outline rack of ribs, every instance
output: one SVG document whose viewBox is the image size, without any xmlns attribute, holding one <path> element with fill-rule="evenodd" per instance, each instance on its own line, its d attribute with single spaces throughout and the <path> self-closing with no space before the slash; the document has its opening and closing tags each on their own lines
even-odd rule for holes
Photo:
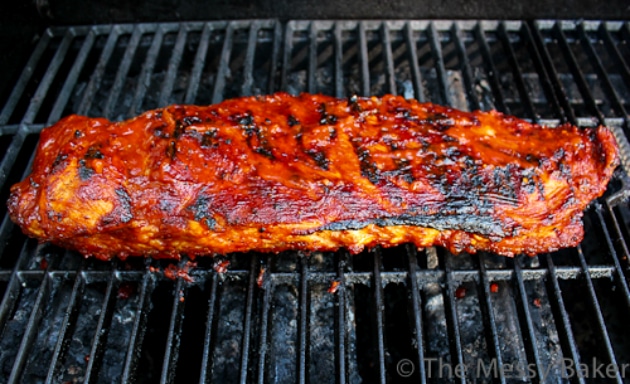
<svg viewBox="0 0 630 384">
<path fill-rule="evenodd" d="M 618 163 L 617 144 L 608 128 L 580 128 L 566 124 L 551 129 L 493 111 L 466 112 L 395 96 L 339 99 L 321 95 L 276 93 L 272 95 L 232 99 L 210 106 L 175 105 L 147 112 L 123 122 L 72 115 L 43 130 L 30 176 L 12 187 L 8 205 L 10 216 L 27 235 L 103 259 L 136 255 L 171 258 L 247 251 L 278 252 L 286 250 L 326 251 L 347 248 L 352 254 L 373 246 L 392 246 L 410 241 L 418 247 L 443 246 L 454 252 L 489 251 L 508 256 L 523 253 L 531 255 L 577 245 L 583 237 L 582 213 L 591 201 L 604 193 Z"/>
</svg>

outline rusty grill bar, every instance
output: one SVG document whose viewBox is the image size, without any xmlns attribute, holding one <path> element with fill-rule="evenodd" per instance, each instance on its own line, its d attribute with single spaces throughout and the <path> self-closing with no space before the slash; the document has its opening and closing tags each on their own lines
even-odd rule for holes
<svg viewBox="0 0 630 384">
<path fill-rule="evenodd" d="M 104 263 L 25 238 L 11 222 L 1 204 L 0 247 L 0 376 L 7 382 L 209 382 L 222 381 L 259 382 L 446 382 L 434 360 L 463 365 L 474 374 L 480 363 L 531 365 L 532 371 L 518 375 L 498 370 L 493 382 L 560 380 L 570 375 L 561 361 L 623 365 L 630 362 L 630 337 L 627 332 L 630 307 L 628 246 L 630 213 L 624 196 L 625 174 L 621 172 L 606 196 L 590 206 L 585 215 L 586 238 L 580 247 L 537 257 L 508 259 L 489 254 L 454 256 L 442 249 L 417 250 L 410 246 L 371 250 L 352 257 L 345 252 L 308 254 L 286 252 L 279 255 L 243 254 L 201 258 L 191 274 L 194 283 L 167 280 L 161 272 L 168 261 L 133 259 Z M 605 124 L 613 128 L 621 147 L 624 169 L 630 169 L 629 123 L 630 89 L 630 25 L 624 22 L 368 21 L 252 21 L 133 24 L 48 29 L 40 38 L 10 94 L 0 99 L 0 200 L 5 201 L 11 184 L 27 175 L 40 129 L 65 115 L 79 113 L 118 120 L 170 103 L 216 103 L 226 98 L 279 91 L 324 93 L 339 97 L 392 93 L 466 109 L 495 109 L 551 125 L 568 122 L 582 126 Z M 217 273 L 212 267 L 219 259 L 231 262 L 227 273 Z M 612 376 L 614 382 L 630 382 L 630 368 Z M 408 360 L 414 372 L 407 378 L 399 363 Z M 586 378 L 571 376 L 571 382 L 588 382 Z M 337 292 L 328 292 L 333 282 L 340 284 Z"/>
</svg>

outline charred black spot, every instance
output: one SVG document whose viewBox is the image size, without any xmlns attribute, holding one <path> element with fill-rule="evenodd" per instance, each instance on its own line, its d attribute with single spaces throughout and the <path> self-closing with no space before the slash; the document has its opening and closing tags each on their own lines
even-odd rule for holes
<svg viewBox="0 0 630 384">
<path fill-rule="evenodd" d="M 103 159 L 104 157 L 103 155 L 97 147 L 93 146 L 90 146 L 84 157 L 86 159 Z"/>
<path fill-rule="evenodd" d="M 79 130 L 75 130 L 74 135 L 75 138 L 79 138 L 83 135 L 81 131 Z"/>
<path fill-rule="evenodd" d="M 288 115 L 288 125 L 291 127 L 295 126 L 300 124 L 300 122 L 292 115 Z"/>
<path fill-rule="evenodd" d="M 331 127 L 329 129 L 329 137 L 331 141 L 337 138 L 337 130 L 335 128 Z"/>
<path fill-rule="evenodd" d="M 175 158 L 177 151 L 176 142 L 174 141 L 170 141 L 169 144 L 166 149 L 166 155 L 169 159 L 173 160 Z"/>
<path fill-rule="evenodd" d="M 193 204 L 187 207 L 187 210 L 192 211 L 194 216 L 194 220 L 203 223 L 207 226 L 209 230 L 214 230 L 216 226 L 217 222 L 212 216 L 212 212 L 210 211 L 210 207 L 212 203 L 212 198 L 209 196 L 201 195 Z"/>
<path fill-rule="evenodd" d="M 51 168 L 53 172 L 56 171 L 59 166 L 63 163 L 64 163 L 68 156 L 67 154 L 61 153 L 57 155 L 57 156 L 53 162 Z"/>
<path fill-rule="evenodd" d="M 202 123 L 202 119 L 196 116 L 187 116 L 182 119 L 182 122 L 185 127 L 191 126 L 190 125 Z"/>
<path fill-rule="evenodd" d="M 211 130 L 204 133 L 201 138 L 201 146 L 207 148 L 212 147 L 210 148 L 214 148 L 218 147 L 218 142 L 216 139 L 217 135 L 217 131 L 215 130 Z"/>
<path fill-rule="evenodd" d="M 116 188 L 115 192 L 118 197 L 122 211 L 120 215 L 120 220 L 121 218 L 122 223 L 126 223 L 133 219 L 133 215 L 131 211 L 131 198 L 125 189 L 121 188 Z"/>
<path fill-rule="evenodd" d="M 274 158 L 273 154 L 270 149 L 266 148 L 263 146 L 257 146 L 254 150 L 255 152 L 264 156 L 271 159 L 275 159 Z"/>
<path fill-rule="evenodd" d="M 238 123 L 242 126 L 250 126 L 254 124 L 254 119 L 252 115 L 248 113 L 238 119 Z"/>
<path fill-rule="evenodd" d="M 155 114 L 155 116 L 157 119 L 161 119 L 163 116 L 163 112 L 162 110 L 158 110 Z"/>
<path fill-rule="evenodd" d="M 325 153 L 311 149 L 305 152 L 312 158 L 319 167 L 325 170 L 329 170 L 329 159 L 327 159 Z"/>
<path fill-rule="evenodd" d="M 538 164 L 539 162 L 539 158 L 532 154 L 527 154 L 525 158 L 525 160 L 529 162 Z"/>
<path fill-rule="evenodd" d="M 175 120 L 175 127 L 173 132 L 173 136 L 176 140 L 177 139 L 184 133 L 186 126 L 183 125 L 181 120 L 177 120 L 176 122 Z"/>
<path fill-rule="evenodd" d="M 162 125 L 160 126 L 155 128 L 153 132 L 155 136 L 156 136 L 160 138 L 170 138 L 170 134 L 167 132 L 165 132 L 165 130 L 167 126 L 166 125 Z"/>
<path fill-rule="evenodd" d="M 78 171 L 80 179 L 84 181 L 89 179 L 94 173 L 94 171 L 92 168 L 88 167 L 86 161 L 82 159 L 82 160 L 79 161 L 79 166 Z"/>
<path fill-rule="evenodd" d="M 327 113 L 326 109 L 326 105 L 322 102 L 318 111 L 320 112 L 320 122 L 319 120 L 320 125 L 334 124 L 337 122 L 337 118 L 335 115 Z"/>
</svg>

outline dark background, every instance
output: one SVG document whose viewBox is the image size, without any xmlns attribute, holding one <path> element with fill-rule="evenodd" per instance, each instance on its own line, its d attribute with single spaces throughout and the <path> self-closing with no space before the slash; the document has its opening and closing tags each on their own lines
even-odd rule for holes
<svg viewBox="0 0 630 384">
<path fill-rule="evenodd" d="M 21 71 L 38 36 L 48 25 L 83 25 L 87 24 L 125 22 L 272 18 L 281 20 L 298 19 L 520 19 L 597 19 L 630 20 L 630 0 L 560 0 L 556 1 L 534 0 L 404 0 L 387 1 L 383 0 L 322 0 L 318 1 L 260 0 L 152 0 L 148 1 L 118 0 L 41 0 L 20 1 L 6 1 L 0 16 L 0 94 L 6 94 Z"/>
</svg>

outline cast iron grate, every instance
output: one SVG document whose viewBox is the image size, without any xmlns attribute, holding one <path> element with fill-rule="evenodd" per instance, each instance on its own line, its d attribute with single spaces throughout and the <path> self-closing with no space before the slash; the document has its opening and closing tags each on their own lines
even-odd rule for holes
<svg viewBox="0 0 630 384">
<path fill-rule="evenodd" d="M 624 175 L 621 171 L 606 195 L 585 212 L 586 238 L 580 247 L 549 255 L 508 259 L 489 254 L 454 256 L 442 249 L 417 250 L 408 246 L 367 251 L 354 257 L 344 252 L 305 255 L 287 252 L 279 255 L 241 254 L 198 259 L 198 266 L 190 272 L 195 282 L 166 279 L 161 272 L 169 262 L 137 259 L 104 263 L 25 238 L 9 219 L 2 203 L 0 231 L 0 382 L 315 382 L 494 382 L 589 381 L 572 374 L 561 362 L 614 364 L 621 369 L 630 362 L 630 305 L 628 247 L 630 213 L 623 194 Z M 467 109 L 495 109 L 553 125 L 567 121 L 582 126 L 604 124 L 613 127 L 622 149 L 627 170 L 630 93 L 630 25 L 624 22 L 366 21 L 294 21 L 284 24 L 269 20 L 221 22 L 147 24 L 52 28 L 41 35 L 11 93 L 3 96 L 0 114 L 0 200 L 5 201 L 11 184 L 27 174 L 40 128 L 71 112 L 120 119 L 169 103 L 213 103 L 232 96 L 269 93 L 277 90 L 319 92 L 341 97 L 393 93 Z M 448 367 L 438 373 L 438 359 L 451 367 L 461 363 L 469 372 L 468 377 L 448 381 Z M 532 368 L 524 372 L 492 371 L 477 378 L 480 364 L 489 371 L 492 363 Z M 614 382 L 630 382 L 630 366 L 611 375 Z M 231 262 L 227 272 L 218 274 L 212 267 L 223 259 Z M 340 283 L 337 292 L 328 292 L 334 281 Z"/>
</svg>

